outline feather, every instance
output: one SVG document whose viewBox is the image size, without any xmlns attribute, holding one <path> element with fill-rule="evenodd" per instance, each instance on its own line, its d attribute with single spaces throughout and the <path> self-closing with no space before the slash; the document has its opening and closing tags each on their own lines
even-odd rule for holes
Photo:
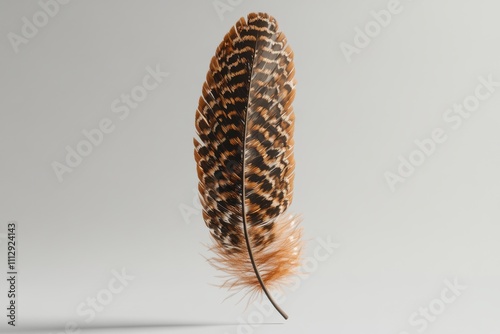
<svg viewBox="0 0 500 334">
<path fill-rule="evenodd" d="M 209 260 L 212 265 L 226 273 L 227 280 L 221 285 L 232 290 L 245 290 L 255 296 L 263 292 L 286 320 L 287 314 L 276 304 L 268 290 L 282 287 L 297 271 L 300 264 L 302 241 L 301 217 L 287 212 L 292 200 L 295 161 L 293 151 L 294 114 L 292 104 L 295 94 L 293 53 L 275 19 L 265 13 L 250 13 L 246 21 L 243 17 L 232 27 L 218 47 L 210 65 L 196 112 L 195 123 L 198 139 L 194 139 L 194 152 L 199 182 L 199 195 L 203 210 L 203 217 L 214 243 L 210 248 L 215 256 Z"/>
</svg>

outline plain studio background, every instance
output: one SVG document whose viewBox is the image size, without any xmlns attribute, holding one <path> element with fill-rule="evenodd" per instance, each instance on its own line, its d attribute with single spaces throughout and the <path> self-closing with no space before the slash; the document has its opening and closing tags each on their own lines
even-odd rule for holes
<svg viewBox="0 0 500 334">
<path fill-rule="evenodd" d="M 500 261 L 500 173 L 500 86 L 500 47 L 499 1 L 431 0 L 371 1 L 75 1 L 57 6 L 43 1 L 0 1 L 1 36 L 0 205 L 0 278 L 1 330 L 7 330 L 6 233 L 7 221 L 18 221 L 18 325 L 66 328 L 68 333 L 82 327 L 101 327 L 155 325 L 169 327 L 130 328 L 129 332 L 230 333 L 497 333 L 500 329 Z M 197 180 L 193 156 L 194 114 L 211 57 L 230 26 L 251 11 L 265 11 L 276 17 L 294 51 L 297 77 L 295 152 L 297 164 L 294 201 L 290 211 L 303 213 L 308 275 L 295 281 L 280 304 L 291 316 L 285 323 L 277 312 L 267 313 L 268 303 L 246 305 L 240 294 L 223 302 L 229 293 L 212 285 L 222 282 L 205 260 L 209 235 L 194 199 Z M 58 180 L 53 162 L 66 165 L 67 147 L 87 154 Z M 84 132 L 101 126 L 108 131 L 89 148 Z M 416 141 L 427 143 L 427 155 L 420 153 Z M 465 104 L 473 111 L 458 111 L 453 104 Z M 438 127 L 440 142 L 428 143 Z M 392 190 L 385 176 L 397 177 Z M 129 278 L 115 279 L 124 269 Z M 128 105 L 123 94 L 135 96 Z M 125 331 L 121 327 L 105 333 Z M 320 249 L 321 241 L 331 245 Z"/>
</svg>

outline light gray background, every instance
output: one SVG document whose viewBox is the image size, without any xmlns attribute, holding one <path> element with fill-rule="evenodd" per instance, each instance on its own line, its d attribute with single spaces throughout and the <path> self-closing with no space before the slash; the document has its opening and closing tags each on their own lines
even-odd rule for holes
<svg viewBox="0 0 500 334">
<path fill-rule="evenodd" d="M 276 17 L 295 53 L 297 85 L 296 110 L 296 189 L 292 211 L 303 213 L 307 256 L 313 257 L 317 238 L 329 238 L 340 245 L 327 260 L 321 262 L 281 304 L 291 317 L 285 322 L 276 312 L 263 320 L 270 325 L 251 324 L 250 333 L 419 333 L 407 318 L 440 296 L 446 279 L 468 286 L 423 333 L 500 333 L 500 287 L 500 205 L 500 90 L 495 93 L 455 131 L 441 118 L 445 110 L 474 92 L 479 76 L 492 76 L 500 82 L 499 1 L 432 0 L 401 0 L 403 10 L 348 64 L 340 49 L 340 42 L 353 43 L 355 29 L 373 20 L 369 11 L 387 8 L 388 1 L 234 1 L 221 20 L 211 1 L 74 1 L 64 6 L 16 55 L 6 35 L 10 32 L 20 34 L 24 16 L 30 18 L 41 8 L 37 1 L 0 1 L 0 92 L 0 149 L 0 233 L 4 233 L 9 219 L 19 223 L 19 323 L 25 326 L 62 327 L 70 321 L 95 328 L 87 332 L 124 333 L 123 325 L 159 325 L 147 328 L 131 328 L 126 332 L 245 333 L 250 329 L 237 323 L 257 312 L 238 296 L 223 301 L 229 293 L 210 285 L 220 283 L 216 272 L 206 263 L 208 234 L 196 207 L 186 220 L 180 211 L 197 206 L 193 199 L 197 180 L 193 158 L 194 114 L 211 56 L 224 35 L 239 18 L 253 11 L 265 11 Z M 385 181 L 384 172 L 397 170 L 399 154 L 406 157 L 416 148 L 414 140 L 428 138 L 435 127 L 444 129 L 449 138 L 393 193 Z M 60 183 L 50 164 L 64 161 L 66 145 L 74 148 L 83 138 L 81 130 L 95 128 L 103 118 L 110 118 L 117 128 Z M 147 67 L 157 65 L 170 75 L 123 122 L 111 110 L 111 102 L 141 83 Z M 76 311 L 77 306 L 106 287 L 114 269 L 124 269 L 136 278 L 88 325 Z M 0 305 L 6 305 L 5 260 L 1 262 Z M 2 310 L 0 329 L 7 330 L 6 319 Z M 0 259 L 6 259 L 4 239 Z"/>
</svg>

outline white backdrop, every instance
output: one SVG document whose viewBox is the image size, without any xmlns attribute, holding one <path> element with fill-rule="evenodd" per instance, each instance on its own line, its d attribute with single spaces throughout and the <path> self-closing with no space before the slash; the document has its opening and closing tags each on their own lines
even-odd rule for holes
<svg viewBox="0 0 500 334">
<path fill-rule="evenodd" d="M 2 93 L 0 101 L 0 241 L 0 270 L 6 275 L 7 222 L 18 222 L 17 331 L 31 329 L 39 333 L 84 332 L 129 333 L 389 333 L 492 334 L 500 331 L 500 258 L 500 175 L 500 47 L 499 1 L 485 0 L 276 1 L 217 0 L 201 1 L 5 1 L 0 1 L 0 84 Z M 294 203 L 289 210 L 303 214 L 306 245 L 305 276 L 296 279 L 280 302 L 291 318 L 285 322 L 265 301 L 249 305 L 215 286 L 222 281 L 204 259 L 209 233 L 201 218 L 195 195 L 197 180 L 193 155 L 194 115 L 211 56 L 227 31 L 240 17 L 254 11 L 265 11 L 276 18 L 294 50 L 297 80 L 295 150 L 297 164 Z M 1 331 L 7 331 L 7 280 L 0 279 Z"/>
</svg>

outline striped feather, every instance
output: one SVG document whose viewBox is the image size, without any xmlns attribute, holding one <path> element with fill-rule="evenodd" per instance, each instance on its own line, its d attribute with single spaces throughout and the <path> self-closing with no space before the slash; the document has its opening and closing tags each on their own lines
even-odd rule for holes
<svg viewBox="0 0 500 334">
<path fill-rule="evenodd" d="M 278 288 L 299 269 L 301 252 L 301 238 L 300 217 L 286 212 L 292 201 L 295 162 L 293 152 L 294 114 L 292 104 L 295 94 L 293 53 L 275 19 L 264 13 L 251 13 L 246 20 L 242 18 L 232 27 L 218 47 L 211 61 L 196 113 L 195 122 L 198 138 L 194 140 L 199 186 L 200 199 L 203 207 L 203 218 L 211 233 L 213 244 L 211 248 L 215 255 L 209 262 L 228 275 L 223 286 L 237 290 L 242 289 L 253 294 L 264 292 L 282 315 L 288 317 L 275 303 L 268 290 Z"/>
</svg>

